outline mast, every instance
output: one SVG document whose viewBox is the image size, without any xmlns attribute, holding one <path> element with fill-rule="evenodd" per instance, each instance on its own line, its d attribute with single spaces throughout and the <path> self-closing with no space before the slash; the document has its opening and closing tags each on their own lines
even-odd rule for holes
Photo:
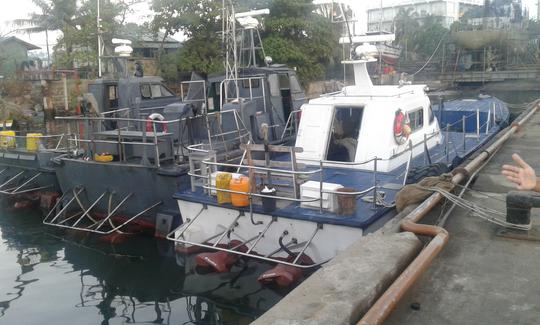
<svg viewBox="0 0 540 325">
<path fill-rule="evenodd" d="M 100 0 L 97 0 L 97 36 L 98 56 L 98 77 L 101 78 L 102 76 L 102 60 L 101 62 L 102 50 L 101 27 L 100 20 L 101 22 L 100 15 Z"/>
<path fill-rule="evenodd" d="M 238 65 L 236 31 L 236 25 L 235 10 L 231 0 L 222 0 L 223 12 L 223 21 L 222 25 L 223 29 L 222 34 L 222 39 L 225 49 L 225 78 L 234 82 L 236 97 L 239 100 L 238 73 Z M 226 89 L 222 89 L 222 91 L 227 91 Z"/>
</svg>

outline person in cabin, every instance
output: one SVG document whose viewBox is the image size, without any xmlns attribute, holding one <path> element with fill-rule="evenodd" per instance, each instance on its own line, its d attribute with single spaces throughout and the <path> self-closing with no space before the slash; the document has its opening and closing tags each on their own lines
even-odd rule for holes
<svg viewBox="0 0 540 325">
<path fill-rule="evenodd" d="M 512 158 L 517 165 L 517 166 L 504 164 L 502 167 L 502 171 L 501 172 L 509 181 L 513 183 L 518 190 L 523 191 L 533 191 L 540 192 L 540 179 L 538 179 L 535 172 L 533 168 L 528 164 L 515 152 L 512 156 Z"/>
</svg>

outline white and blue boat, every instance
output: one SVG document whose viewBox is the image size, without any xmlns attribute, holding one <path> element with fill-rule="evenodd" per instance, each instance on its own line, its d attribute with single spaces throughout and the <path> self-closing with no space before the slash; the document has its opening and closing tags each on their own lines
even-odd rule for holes
<svg viewBox="0 0 540 325">
<path fill-rule="evenodd" d="M 209 157 L 198 170 L 191 170 L 192 188 L 178 191 L 175 195 L 184 223 L 167 237 L 176 242 L 177 250 L 192 253 L 198 252 L 198 265 L 224 271 L 241 256 L 278 263 L 278 269 L 262 275 L 261 280 L 291 282 L 300 269 L 317 266 L 333 258 L 339 252 L 364 235 L 381 227 L 394 206 L 395 196 L 404 185 L 434 171 L 441 173 L 447 171 L 472 154 L 508 124 L 509 112 L 503 102 L 491 97 L 455 101 L 433 108 L 424 85 L 412 85 L 402 81 L 399 86 L 373 86 L 365 65 L 373 59 L 370 45 L 361 45 L 355 51 L 354 59 L 343 63 L 353 65 L 355 73 L 355 85 L 346 87 L 342 91 L 311 100 L 301 108 L 301 118 L 294 146 L 279 146 L 246 144 L 244 158 L 240 165 L 221 163 Z M 230 177 L 249 181 L 246 189 L 227 187 L 217 181 L 224 170 L 234 171 Z M 236 199 L 245 199 L 243 204 L 219 203 L 216 194 L 222 195 L 220 201 L 229 194 Z"/>
</svg>

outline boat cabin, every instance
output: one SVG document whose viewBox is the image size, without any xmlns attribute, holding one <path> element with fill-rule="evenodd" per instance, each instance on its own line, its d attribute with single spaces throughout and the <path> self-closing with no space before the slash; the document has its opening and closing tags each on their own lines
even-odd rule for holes
<svg viewBox="0 0 540 325">
<path fill-rule="evenodd" d="M 430 101 L 422 85 L 401 86 L 376 86 L 368 88 L 354 86 L 346 87 L 340 94 L 315 99 L 302 106 L 301 118 L 295 146 L 303 148 L 303 152 L 296 155 L 300 161 L 317 165 L 321 160 L 331 164 L 333 162 L 342 167 L 372 170 L 374 157 L 379 158 L 377 170 L 385 172 L 390 171 L 407 162 L 412 145 L 413 157 L 423 153 L 424 140 L 429 149 L 442 142 L 438 123 L 431 109 Z M 401 128 L 407 129 L 401 132 Z"/>
<path fill-rule="evenodd" d="M 173 103 L 177 103 L 181 101 L 174 93 L 163 84 L 163 80 L 159 77 L 151 76 L 134 77 L 115 79 L 98 79 L 93 83 L 88 86 L 89 92 L 95 99 L 96 110 L 100 113 L 103 113 L 123 108 L 136 108 L 134 107 L 145 108 L 163 106 Z"/>
<path fill-rule="evenodd" d="M 284 131 L 290 123 L 289 119 L 292 113 L 300 109 L 301 105 L 305 103 L 306 98 L 295 71 L 283 65 L 274 64 L 267 67 L 248 67 L 239 69 L 237 79 L 228 79 L 222 74 L 209 76 L 207 80 L 206 98 L 207 106 L 207 112 L 213 112 L 233 110 L 238 110 L 243 123 L 250 132 L 256 142 L 262 142 L 262 136 L 259 129 L 263 122 L 271 127 L 269 136 L 271 142 L 282 141 Z M 188 93 L 194 88 L 200 88 L 200 81 L 191 81 Z"/>
</svg>

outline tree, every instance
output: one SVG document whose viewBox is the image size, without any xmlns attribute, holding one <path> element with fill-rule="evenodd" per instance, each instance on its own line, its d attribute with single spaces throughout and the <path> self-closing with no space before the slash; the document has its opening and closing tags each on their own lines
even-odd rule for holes
<svg viewBox="0 0 540 325">
<path fill-rule="evenodd" d="M 274 61 L 297 67 L 299 75 L 304 83 L 325 77 L 326 67 L 339 59 L 335 50 L 339 48 L 338 44 L 339 32 L 336 25 L 332 24 L 328 19 L 314 13 L 314 7 L 311 0 L 273 0 L 270 4 L 270 14 L 265 20 L 265 31 L 263 35 L 263 42 L 267 54 L 273 57 Z"/>
<path fill-rule="evenodd" d="M 337 29 L 331 22 L 313 12 L 314 8 L 311 0 L 232 0 L 237 12 L 266 8 L 270 8 L 270 16 L 256 17 L 261 20 L 265 28 L 261 34 L 266 54 L 274 58 L 274 62 L 283 63 L 297 67 L 301 79 L 305 82 L 323 77 L 326 71 L 326 66 L 336 61 L 336 53 L 338 36 Z M 221 42 L 221 28 L 222 2 L 206 0 L 153 0 L 152 8 L 156 14 L 153 23 L 155 30 L 161 30 L 168 34 L 182 31 L 188 38 L 179 54 L 177 61 L 181 71 L 196 71 L 204 74 L 223 70 L 223 58 L 224 52 Z"/>
<path fill-rule="evenodd" d="M 210 0 L 153 0 L 152 5 L 152 9 L 155 13 L 154 19 L 152 25 L 155 32 L 160 31 L 164 32 L 163 39 L 181 30 L 188 39 L 184 44 L 178 55 L 178 64 L 181 71 L 196 71 L 200 73 L 206 74 L 222 70 L 222 58 L 220 39 L 221 22 L 220 17 L 222 10 L 220 1 Z M 158 56 L 158 61 L 163 51 L 164 50 L 160 49 Z"/>
<path fill-rule="evenodd" d="M 33 4 L 38 7 L 39 11 L 30 14 L 28 18 L 22 19 L 17 19 L 13 21 L 13 25 L 20 27 L 24 31 L 28 33 L 34 33 L 45 32 L 46 36 L 48 59 L 50 59 L 48 35 L 48 31 L 53 31 L 60 30 L 64 36 L 64 40 L 70 39 L 65 37 L 75 30 L 76 26 L 73 20 L 77 12 L 77 0 L 32 0 Z M 72 49 L 72 44 L 66 41 L 63 45 L 68 52 Z"/>
</svg>

